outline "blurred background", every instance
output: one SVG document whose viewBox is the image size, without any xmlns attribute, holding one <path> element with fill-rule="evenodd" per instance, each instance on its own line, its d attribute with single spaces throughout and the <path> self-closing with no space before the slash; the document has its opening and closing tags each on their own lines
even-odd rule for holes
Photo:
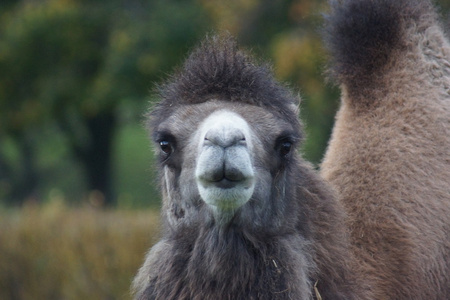
<svg viewBox="0 0 450 300">
<path fill-rule="evenodd" d="M 0 299 L 129 299 L 128 290 L 132 278 L 143 259 L 144 253 L 157 237 L 160 200 L 152 163 L 152 151 L 143 123 L 143 116 L 153 100 L 151 90 L 181 64 L 191 50 L 208 33 L 228 31 L 259 59 L 270 62 L 278 79 L 287 84 L 302 97 L 301 117 L 305 124 L 307 139 L 302 149 L 305 158 L 317 166 L 320 162 L 330 134 L 339 100 L 339 90 L 325 80 L 326 55 L 320 41 L 321 14 L 327 10 L 324 0 L 203 0 L 191 1 L 159 0 L 1 0 L 0 5 Z M 443 16 L 450 10 L 450 0 L 439 0 L 437 3 Z"/>
</svg>

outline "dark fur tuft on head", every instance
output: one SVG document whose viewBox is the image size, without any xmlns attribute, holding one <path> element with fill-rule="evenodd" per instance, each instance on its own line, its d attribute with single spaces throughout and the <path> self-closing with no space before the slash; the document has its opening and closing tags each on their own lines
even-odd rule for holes
<svg viewBox="0 0 450 300">
<path fill-rule="evenodd" d="M 326 24 L 323 32 L 325 44 L 331 57 L 329 73 L 332 79 L 339 84 L 345 84 L 350 89 L 370 86 L 377 78 L 382 76 L 384 67 L 398 54 L 398 50 L 406 49 L 408 36 L 405 32 L 414 25 L 419 30 L 426 25 L 434 13 L 431 3 L 427 0 L 330 0 L 331 12 L 325 18 Z"/>
<path fill-rule="evenodd" d="M 269 67 L 265 65 L 259 65 L 244 52 L 238 49 L 236 42 L 229 34 L 224 35 L 208 37 L 193 51 L 179 71 L 165 84 L 159 87 L 158 92 L 161 102 L 154 108 L 157 115 L 182 105 L 202 103 L 212 99 L 219 100 L 244 103 L 269 108 L 293 122 L 297 122 L 297 116 L 293 114 L 292 105 L 299 105 L 299 100 L 288 89 L 278 83 L 274 78 Z M 155 113 L 151 115 L 155 118 Z"/>
</svg>

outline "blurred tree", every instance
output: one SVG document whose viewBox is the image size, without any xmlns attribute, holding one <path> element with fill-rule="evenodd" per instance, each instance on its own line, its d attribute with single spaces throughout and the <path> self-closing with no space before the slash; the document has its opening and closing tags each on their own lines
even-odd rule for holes
<svg viewBox="0 0 450 300">
<path fill-rule="evenodd" d="M 194 1 L 160 0 L 33 0 L 1 0 L 0 5 L 0 199 L 20 202 L 41 192 L 43 176 L 50 181 L 40 162 L 43 155 L 58 155 L 62 159 L 76 159 L 84 170 L 87 189 L 101 191 L 93 194 L 111 204 L 115 198 L 111 183 L 111 154 L 116 133 L 124 114 L 137 123 L 144 110 L 149 90 L 180 62 L 185 53 L 209 31 L 214 28 L 219 31 L 227 30 L 237 37 L 240 43 L 253 50 L 256 55 L 273 62 L 275 73 L 279 79 L 299 89 L 303 100 L 301 114 L 305 123 L 308 137 L 303 149 L 306 158 L 314 163 L 319 164 L 328 141 L 339 100 L 339 90 L 326 82 L 324 74 L 326 58 L 320 39 L 321 13 L 326 10 L 326 0 L 198 0 Z M 50 145 L 42 146 L 53 139 L 60 139 L 55 145 L 63 146 L 70 151 L 52 150 Z M 436 0 L 445 15 L 450 9 L 449 0 Z"/>
<path fill-rule="evenodd" d="M 0 152 L 0 197 L 14 201 L 21 201 L 36 190 L 40 174 L 36 167 L 34 142 L 38 139 L 42 128 L 56 123 L 62 132 L 72 152 L 84 168 L 89 189 L 99 191 L 107 203 L 112 203 L 114 199 L 111 183 L 111 149 L 121 109 L 125 105 L 141 109 L 144 102 L 152 86 L 152 82 L 178 62 L 190 46 L 204 34 L 208 19 L 199 6 L 194 2 L 156 0 L 152 1 L 126 0 L 99 1 L 75 0 L 43 0 L 39 1 L 9 1 L 8 10 L 0 11 L 0 143 L 12 145 L 16 158 L 11 160 L 11 153 L 2 148 Z"/>
</svg>

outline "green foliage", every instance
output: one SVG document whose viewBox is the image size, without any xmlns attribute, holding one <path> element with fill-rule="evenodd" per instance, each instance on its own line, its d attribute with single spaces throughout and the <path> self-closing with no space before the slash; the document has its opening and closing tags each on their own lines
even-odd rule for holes
<svg viewBox="0 0 450 300">
<path fill-rule="evenodd" d="M 143 139 L 145 133 L 139 125 L 148 106 L 150 91 L 172 71 L 207 32 L 228 31 L 237 37 L 240 43 L 254 52 L 258 56 L 273 63 L 276 76 L 299 92 L 302 99 L 301 116 L 304 121 L 307 138 L 302 150 L 306 158 L 318 166 L 328 141 L 339 100 L 339 89 L 326 83 L 324 74 L 326 58 L 320 39 L 321 13 L 326 10 L 326 0 L 232 0 L 228 1 L 214 0 L 179 1 L 175 0 L 47 0 L 31 1 L 3 0 L 0 4 L 0 203 L 19 204 L 31 199 L 42 200 L 48 198 L 49 191 L 57 187 L 71 200 L 87 199 L 92 190 L 101 192 L 105 202 L 126 206 L 155 204 L 158 198 L 154 182 L 151 160 L 151 153 Z M 444 15 L 450 10 L 448 1 L 438 0 Z"/>
<path fill-rule="evenodd" d="M 133 121 L 137 120 L 145 109 L 145 101 L 154 82 L 181 60 L 188 48 L 204 34 L 208 18 L 195 2 L 165 1 L 118 1 L 44 0 L 29 2 L 16 2 L 0 12 L 0 130 L 0 144 L 9 143 L 16 149 L 15 154 L 0 148 L 0 195 L 11 201 L 22 201 L 26 197 L 42 197 L 42 170 L 37 163 L 42 148 L 46 148 L 41 137 L 51 129 L 63 144 L 64 153 L 81 166 L 87 189 L 101 191 L 108 203 L 115 198 L 111 183 L 113 143 L 120 121 L 124 119 L 122 110 L 132 111 Z"/>
<path fill-rule="evenodd" d="M 157 238 L 159 217 L 155 211 L 130 211 L 98 210 L 87 207 L 74 209 L 67 207 L 54 191 L 52 202 L 44 207 L 28 205 L 21 210 L 0 210 L 0 290 L 0 299 L 44 300 L 59 299 L 130 299 L 129 288 L 132 280 L 142 262 L 145 254 L 153 241 Z"/>
</svg>

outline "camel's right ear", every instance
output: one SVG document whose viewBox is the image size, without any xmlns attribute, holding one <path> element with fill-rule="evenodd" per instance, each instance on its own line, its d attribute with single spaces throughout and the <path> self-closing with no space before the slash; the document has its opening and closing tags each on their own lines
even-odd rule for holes
<svg viewBox="0 0 450 300">
<path fill-rule="evenodd" d="M 299 116 L 300 110 L 300 104 L 298 103 L 292 103 L 289 105 L 289 109 L 297 116 Z"/>
</svg>

